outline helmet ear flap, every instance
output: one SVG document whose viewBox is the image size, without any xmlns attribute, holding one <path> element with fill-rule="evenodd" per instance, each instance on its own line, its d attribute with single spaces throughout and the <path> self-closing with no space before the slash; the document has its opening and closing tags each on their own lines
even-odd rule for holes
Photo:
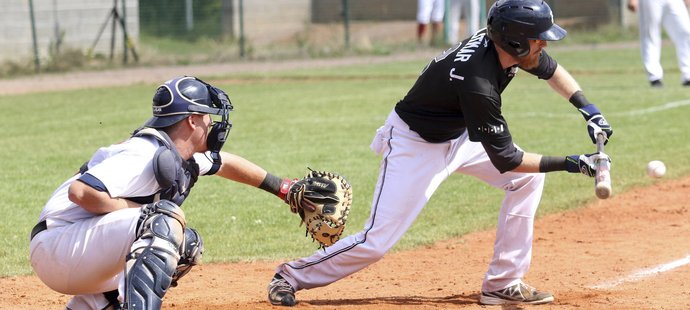
<svg viewBox="0 0 690 310">
<path fill-rule="evenodd" d="M 519 42 L 513 41 L 508 40 L 507 44 L 511 46 L 511 47 L 515 49 L 519 49 L 521 46 Z"/>
<path fill-rule="evenodd" d="M 510 40 L 506 38 L 506 44 L 512 48 L 514 52 L 513 54 L 519 57 L 522 57 L 527 55 L 530 51 L 530 46 L 528 40 L 521 40 L 524 42 L 522 42 L 515 40 Z"/>
</svg>

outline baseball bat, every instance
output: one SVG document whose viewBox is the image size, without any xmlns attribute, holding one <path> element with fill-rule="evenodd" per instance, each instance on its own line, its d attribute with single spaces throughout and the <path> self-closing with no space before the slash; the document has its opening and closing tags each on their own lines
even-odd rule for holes
<svg viewBox="0 0 690 310">
<path fill-rule="evenodd" d="M 610 170 L 610 161 L 605 158 L 598 158 L 595 162 L 596 171 L 595 180 L 595 192 L 596 196 L 600 199 L 605 199 L 609 198 L 612 192 Z M 597 135 L 597 152 L 604 153 L 604 143 L 606 140 L 606 134 L 602 132 Z"/>
</svg>

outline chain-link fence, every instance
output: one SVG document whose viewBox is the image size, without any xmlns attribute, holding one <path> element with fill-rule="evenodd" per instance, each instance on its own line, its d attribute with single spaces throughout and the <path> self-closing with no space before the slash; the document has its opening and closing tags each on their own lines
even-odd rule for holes
<svg viewBox="0 0 690 310">
<path fill-rule="evenodd" d="M 417 22 L 418 0 L 137 0 L 6 0 L 0 16 L 0 59 L 7 64 L 32 66 L 41 71 L 61 70 L 60 64 L 68 66 L 102 66 L 143 64 L 150 65 L 229 61 L 241 59 L 335 56 L 345 53 L 388 53 L 416 48 L 421 44 Z M 603 24 L 625 24 L 633 21 L 623 11 L 624 0 L 547 0 L 555 12 L 556 21 L 570 29 L 593 28 Z M 444 37 L 451 41 L 462 39 L 472 28 L 469 22 L 474 18 L 483 27 L 486 10 L 495 0 L 442 0 L 446 9 Z M 461 2 L 467 2 L 462 6 L 455 6 Z"/>
</svg>

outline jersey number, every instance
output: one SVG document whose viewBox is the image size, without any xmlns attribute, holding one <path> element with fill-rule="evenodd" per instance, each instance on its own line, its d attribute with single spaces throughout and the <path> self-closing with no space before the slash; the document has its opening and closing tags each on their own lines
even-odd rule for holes
<svg viewBox="0 0 690 310">
<path fill-rule="evenodd" d="M 437 63 L 443 60 L 460 48 L 462 44 L 462 42 L 461 42 L 456 45 L 446 50 L 432 59 L 423 69 L 420 74 L 420 75 L 424 73 L 430 66 L 433 63 Z"/>
</svg>

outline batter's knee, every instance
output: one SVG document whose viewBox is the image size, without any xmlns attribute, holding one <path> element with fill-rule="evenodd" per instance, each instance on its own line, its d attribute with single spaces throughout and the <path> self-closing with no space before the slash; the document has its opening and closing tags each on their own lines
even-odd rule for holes
<svg viewBox="0 0 690 310">
<path fill-rule="evenodd" d="M 390 249 L 395 243 L 389 244 L 390 242 L 382 241 L 385 240 L 389 241 L 390 237 L 384 237 L 382 240 L 381 238 L 376 230 L 371 230 L 367 232 L 361 232 L 361 236 L 358 240 L 364 240 L 358 247 L 366 248 L 367 258 L 377 261 L 381 259 Z"/>
</svg>

